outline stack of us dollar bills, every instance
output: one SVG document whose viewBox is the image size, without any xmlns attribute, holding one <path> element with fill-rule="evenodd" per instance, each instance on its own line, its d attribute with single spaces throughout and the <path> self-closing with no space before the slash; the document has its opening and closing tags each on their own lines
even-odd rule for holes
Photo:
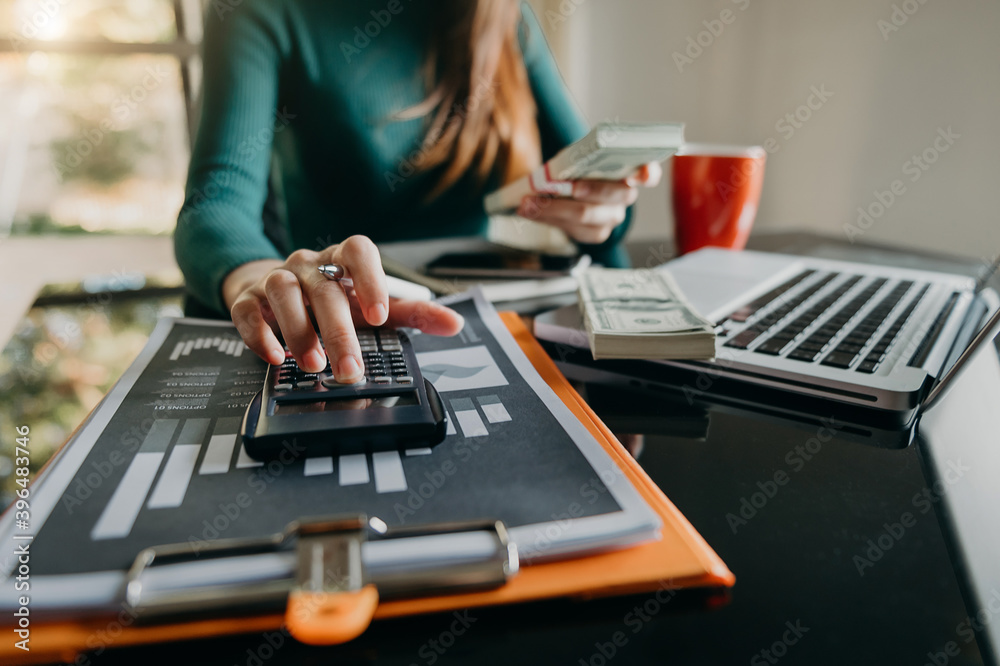
<svg viewBox="0 0 1000 666">
<path fill-rule="evenodd" d="M 715 326 L 695 311 L 669 273 L 661 269 L 642 269 L 634 270 L 591 267 L 579 276 L 579 302 L 594 359 L 709 360 L 715 357 Z"/>
<path fill-rule="evenodd" d="M 511 214 L 517 209 L 525 196 L 535 194 L 559 197 L 571 197 L 573 190 L 573 180 L 588 179 L 616 181 L 627 178 L 641 166 L 653 162 L 662 162 L 674 154 L 684 143 L 684 123 L 632 123 L 613 121 L 606 121 L 600 123 L 585 137 L 565 148 L 533 172 L 484 197 L 484 206 L 488 214 Z"/>
</svg>

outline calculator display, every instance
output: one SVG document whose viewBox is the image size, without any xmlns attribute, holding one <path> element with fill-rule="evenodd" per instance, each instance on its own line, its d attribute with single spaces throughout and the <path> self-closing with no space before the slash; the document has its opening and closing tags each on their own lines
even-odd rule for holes
<svg viewBox="0 0 1000 666">
<path fill-rule="evenodd" d="M 360 410 L 379 408 L 388 408 L 419 405 L 420 403 L 416 392 L 410 392 L 398 395 L 387 395 L 376 397 L 367 397 L 357 398 L 353 397 L 323 398 L 317 400 L 304 402 L 276 402 L 274 411 L 274 415 L 302 414 L 329 411 Z"/>
</svg>

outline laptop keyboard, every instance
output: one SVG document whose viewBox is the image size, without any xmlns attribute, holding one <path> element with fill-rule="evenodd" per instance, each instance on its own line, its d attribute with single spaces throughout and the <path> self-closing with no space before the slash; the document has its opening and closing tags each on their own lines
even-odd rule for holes
<svg viewBox="0 0 1000 666">
<path fill-rule="evenodd" d="M 913 281 L 901 281 L 885 294 L 869 312 L 845 332 L 845 328 L 888 282 L 885 278 L 874 278 L 845 303 L 839 306 L 821 326 L 802 340 L 802 333 L 816 321 L 824 317 L 830 309 L 865 278 L 860 275 L 851 275 L 842 280 L 836 287 L 790 321 L 782 322 L 789 314 L 830 284 L 842 277 L 838 272 L 826 275 L 788 299 L 785 294 L 815 274 L 815 270 L 807 270 L 737 310 L 726 319 L 733 322 L 745 322 L 774 302 L 777 306 L 725 343 L 726 347 L 747 350 L 760 338 L 765 340 L 752 349 L 756 353 L 778 356 L 787 353 L 784 358 L 844 369 L 850 368 L 869 344 L 872 338 L 913 285 Z M 919 292 L 866 353 L 853 370 L 868 374 L 874 373 L 901 330 L 928 289 L 928 285 L 922 285 Z M 831 349 L 830 343 L 841 335 L 835 347 Z"/>
<path fill-rule="evenodd" d="M 751 343 L 764 334 L 776 323 L 834 279 L 837 275 L 833 274 L 825 277 L 793 298 L 786 300 L 778 307 L 726 343 L 726 346 L 742 349 L 747 349 Z M 783 289 L 775 298 L 779 298 L 792 287 L 790 286 Z M 756 309 L 762 309 L 762 305 Z"/>
</svg>

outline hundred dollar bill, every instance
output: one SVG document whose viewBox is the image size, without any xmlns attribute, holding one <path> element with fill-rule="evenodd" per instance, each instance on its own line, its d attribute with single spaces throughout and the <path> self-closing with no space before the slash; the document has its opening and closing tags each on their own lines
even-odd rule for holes
<svg viewBox="0 0 1000 666">
<path fill-rule="evenodd" d="M 662 270 L 621 270 L 595 267 L 587 270 L 579 277 L 579 301 L 594 358 L 664 359 L 712 359 L 715 354 L 715 338 L 714 325 L 703 317 L 693 308 L 669 273 Z"/>
</svg>

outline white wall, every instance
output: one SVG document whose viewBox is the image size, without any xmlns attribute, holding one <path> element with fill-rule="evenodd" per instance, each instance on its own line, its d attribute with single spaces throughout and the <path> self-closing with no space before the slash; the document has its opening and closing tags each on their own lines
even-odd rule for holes
<svg viewBox="0 0 1000 666">
<path fill-rule="evenodd" d="M 774 137 L 777 148 L 769 156 L 757 229 L 798 228 L 845 236 L 844 225 L 857 221 L 859 206 L 869 207 L 897 178 L 905 190 L 861 238 L 977 256 L 1000 252 L 1000 224 L 993 203 L 1000 175 L 1000 3 L 990 0 L 947 3 L 942 0 L 803 0 L 779 3 L 773 0 L 561 0 L 541 0 L 550 6 L 538 17 L 557 48 L 570 86 L 591 122 L 618 116 L 625 120 L 684 120 L 689 141 L 759 144 Z M 666 185 L 642 195 L 634 237 L 664 236 L 671 228 Z M 949 128 L 960 137 L 914 182 L 903 163 L 933 146 L 939 129 Z M 672 54 L 681 52 L 725 9 L 731 21 L 692 62 L 678 67 Z M 833 94 L 800 128 L 776 124 L 808 100 L 812 85 Z M 893 6 L 904 6 L 913 13 L 899 29 L 884 36 L 877 21 L 892 25 Z"/>
</svg>

